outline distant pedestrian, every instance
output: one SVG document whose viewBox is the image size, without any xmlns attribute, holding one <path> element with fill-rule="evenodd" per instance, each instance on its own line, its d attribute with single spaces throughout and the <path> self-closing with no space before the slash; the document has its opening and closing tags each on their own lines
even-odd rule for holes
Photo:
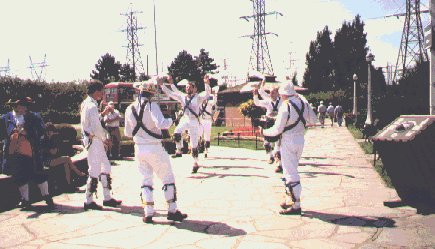
<svg viewBox="0 0 435 249">
<path fill-rule="evenodd" d="M 343 114 L 344 114 L 342 106 L 338 105 L 335 107 L 334 114 L 335 118 L 340 128 L 342 126 L 343 118 Z"/>
<path fill-rule="evenodd" d="M 111 141 L 111 146 L 109 147 L 108 154 L 110 159 L 119 159 L 120 155 L 120 148 L 121 136 L 119 128 L 120 126 L 120 121 L 122 118 L 122 116 L 118 110 L 116 109 L 113 101 L 109 101 L 111 102 L 108 102 L 108 107 L 110 108 L 109 113 L 105 116 L 104 117 L 105 126 L 110 135 Z"/>
<path fill-rule="evenodd" d="M 323 103 L 325 102 L 321 101 L 320 100 L 320 104 L 317 109 L 318 114 L 318 118 L 320 122 L 322 128 L 324 127 L 326 115 L 327 108 L 326 107 Z"/>
<path fill-rule="evenodd" d="M 334 105 L 333 107 L 332 102 L 330 102 L 328 108 L 327 106 L 327 111 L 326 109 L 329 118 L 331 119 L 331 127 L 333 127 L 334 121 Z"/>
</svg>

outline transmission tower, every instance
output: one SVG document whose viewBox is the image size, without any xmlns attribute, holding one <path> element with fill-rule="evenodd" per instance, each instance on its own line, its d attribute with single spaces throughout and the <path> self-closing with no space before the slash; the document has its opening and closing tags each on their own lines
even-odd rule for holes
<svg viewBox="0 0 435 249">
<path fill-rule="evenodd" d="M 10 72 L 10 67 L 9 58 L 7 64 L 8 65 L 1 67 L 0 68 L 0 77 L 5 76 L 9 76 Z"/>
<path fill-rule="evenodd" d="M 131 7 L 128 12 L 120 14 L 127 17 L 127 28 L 120 31 L 126 32 L 127 36 L 128 45 L 127 46 L 127 53 L 126 58 L 127 64 L 131 65 L 133 69 L 134 73 L 134 79 L 136 80 L 138 73 L 136 72 L 145 72 L 144 67 L 142 61 L 141 55 L 139 49 L 140 46 L 143 46 L 143 44 L 139 44 L 138 38 L 137 31 L 145 28 L 137 26 L 137 19 L 136 15 L 144 12 L 140 11 L 133 11 Z"/>
<path fill-rule="evenodd" d="M 394 74 L 393 78 L 393 82 L 397 82 L 404 74 L 411 67 L 416 64 L 417 61 L 421 60 L 428 61 L 428 56 L 426 51 L 424 48 L 424 33 L 421 18 L 420 4 L 420 0 L 406 0 L 406 7 L 405 20 L 402 34 L 401 43 L 398 55 Z M 400 16 L 403 14 L 399 14 L 396 16 Z"/>
<path fill-rule="evenodd" d="M 45 68 L 49 66 L 47 63 L 46 59 L 46 55 L 45 53 L 43 62 L 33 62 L 31 56 L 29 56 L 30 62 L 30 66 L 27 68 L 30 68 L 32 77 L 33 80 L 42 81 L 45 77 L 46 72 Z"/>
<path fill-rule="evenodd" d="M 263 74 L 273 76 L 274 74 L 272 63 L 270 56 L 269 49 L 267 41 L 267 35 L 272 35 L 278 36 L 276 33 L 266 32 L 266 16 L 271 15 L 281 15 L 283 14 L 275 11 L 267 13 L 265 11 L 265 0 L 251 0 L 253 4 L 253 15 L 249 16 L 241 16 L 240 18 L 245 20 L 249 22 L 249 20 L 253 19 L 254 27 L 254 33 L 250 35 L 246 35 L 242 37 L 248 37 L 253 40 L 252 44 L 250 60 L 250 67 L 254 70 L 261 72 Z"/>
</svg>

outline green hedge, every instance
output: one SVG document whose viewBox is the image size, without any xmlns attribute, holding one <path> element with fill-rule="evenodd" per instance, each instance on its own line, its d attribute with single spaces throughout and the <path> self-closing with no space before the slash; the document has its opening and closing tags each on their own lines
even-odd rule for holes
<svg viewBox="0 0 435 249">
<path fill-rule="evenodd" d="M 64 83 L 51 83 L 34 81 L 11 77 L 0 77 L 0 114 L 2 114 L 10 111 L 10 106 L 4 104 L 10 99 L 15 99 L 26 96 L 30 97 L 36 102 L 31 108 L 32 111 L 40 112 L 44 120 L 56 123 L 77 123 L 79 120 L 79 111 L 80 105 L 86 94 L 86 87 L 85 83 L 70 82 Z"/>
</svg>

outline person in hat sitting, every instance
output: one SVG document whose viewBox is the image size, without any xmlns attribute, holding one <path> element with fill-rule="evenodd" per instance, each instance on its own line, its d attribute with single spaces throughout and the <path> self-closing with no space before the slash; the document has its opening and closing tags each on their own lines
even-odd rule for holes
<svg viewBox="0 0 435 249">
<path fill-rule="evenodd" d="M 112 142 L 110 147 L 109 148 L 108 153 L 112 159 L 118 159 L 120 156 L 120 148 L 121 136 L 119 128 L 120 126 L 120 121 L 122 117 L 119 111 L 116 109 L 113 101 L 109 101 L 107 106 L 110 108 L 109 113 L 105 116 L 104 117 L 105 126 L 110 135 L 111 139 Z"/>
<path fill-rule="evenodd" d="M 6 124 L 6 132 L 5 157 L 6 168 L 11 170 L 14 181 L 16 182 L 21 196 L 21 200 L 18 206 L 24 210 L 31 208 L 31 203 L 29 197 L 29 181 L 34 181 L 40 190 L 42 196 L 50 210 L 55 208 L 54 202 L 48 191 L 48 176 L 43 172 L 42 155 L 41 150 L 45 127 L 41 117 L 37 114 L 28 110 L 29 106 L 34 102 L 29 96 L 15 100 L 9 100 L 8 104 L 12 107 L 12 111 L 2 116 L 1 121 Z"/>
<path fill-rule="evenodd" d="M 262 128 L 265 129 L 272 127 L 275 121 L 278 111 L 281 106 L 283 101 L 281 99 L 278 92 L 279 87 L 275 87 L 270 90 L 270 94 L 267 94 L 262 87 L 253 90 L 253 95 L 254 105 L 262 107 L 266 109 L 266 121 Z M 279 160 L 281 159 L 280 150 L 280 141 L 272 143 L 266 140 L 264 140 L 263 144 L 266 152 L 269 156 L 268 164 L 273 164 L 275 161 L 275 156 Z M 276 173 L 282 172 L 282 167 L 280 162 L 275 171 Z M 258 97 L 259 93 L 263 99 L 261 101 Z M 265 82 L 264 79 L 261 85 L 264 86 Z"/>
<path fill-rule="evenodd" d="M 98 182 L 100 179 L 103 189 L 103 193 L 104 199 L 103 204 L 104 206 L 115 207 L 119 206 L 122 202 L 113 198 L 111 192 L 112 188 L 111 165 L 106 153 L 106 149 L 110 144 L 106 130 L 102 127 L 101 122 L 102 117 L 108 114 L 111 108 L 107 106 L 101 114 L 98 111 L 98 101 L 102 100 L 104 87 L 100 81 L 96 80 L 91 80 L 87 87 L 87 97 L 81 104 L 81 109 L 80 114 L 83 143 L 88 153 L 87 159 L 89 168 L 88 173 L 89 177 L 87 181 L 87 186 L 85 196 L 84 210 L 92 209 L 97 210 L 102 210 L 102 206 L 95 203 L 93 198 L 93 194 L 96 194 Z"/>
<path fill-rule="evenodd" d="M 45 124 L 46 128 L 46 132 L 43 143 L 43 160 L 44 168 L 47 169 L 54 167 L 60 166 L 64 166 L 65 178 L 69 188 L 68 191 L 75 191 L 78 189 L 72 186 L 72 180 L 71 171 L 81 177 L 86 176 L 86 174 L 80 171 L 73 162 L 70 156 L 63 156 L 58 154 L 59 150 L 59 134 L 57 128 L 50 121 Z"/>
<path fill-rule="evenodd" d="M 272 137 L 281 136 L 281 151 L 285 190 L 287 195 L 285 202 L 281 204 L 283 210 L 279 213 L 285 215 L 297 214 L 301 214 L 301 206 L 300 204 L 301 190 L 300 178 L 297 167 L 304 147 L 304 141 L 305 127 L 308 125 L 314 125 L 317 121 L 316 115 L 304 97 L 296 93 L 292 82 L 285 82 L 280 86 L 279 93 L 284 102 L 279 109 L 275 124 L 270 128 L 262 131 L 265 138 Z"/>
<path fill-rule="evenodd" d="M 164 118 L 159 105 L 151 100 L 156 92 L 156 86 L 152 80 L 148 81 L 135 83 L 134 87 L 139 90 L 138 98 L 131 104 L 127 108 L 125 114 L 125 136 L 132 137 L 135 144 L 135 159 L 142 177 L 141 197 L 144 209 L 144 214 L 143 221 L 146 223 L 153 223 L 154 208 L 153 189 L 153 173 L 156 173 L 157 177 L 162 181 L 164 193 L 168 206 L 167 220 L 182 221 L 188 216 L 178 211 L 176 202 L 177 198 L 176 193 L 175 180 L 169 156 L 161 144 L 162 134 L 162 129 L 168 129 L 172 124 L 172 119 L 168 118 Z"/>
<path fill-rule="evenodd" d="M 204 78 L 205 91 L 197 95 L 197 86 L 195 81 L 187 81 L 185 94 L 180 92 L 172 91 L 164 85 L 162 80 L 158 81 L 158 83 L 161 87 L 162 91 L 167 95 L 180 103 L 183 109 L 183 115 L 180 120 L 174 131 L 174 138 L 176 145 L 176 152 L 174 157 L 182 157 L 182 144 L 181 133 L 187 129 L 190 137 L 190 145 L 192 149 L 192 155 L 195 161 L 192 169 L 192 173 L 197 173 L 198 169 L 199 169 L 198 158 L 199 153 L 198 146 L 200 123 L 199 117 L 201 104 L 208 98 L 211 92 L 209 79 L 209 75 L 205 75 Z M 168 76 L 168 80 L 170 84 L 173 84 L 172 76 Z"/>
</svg>

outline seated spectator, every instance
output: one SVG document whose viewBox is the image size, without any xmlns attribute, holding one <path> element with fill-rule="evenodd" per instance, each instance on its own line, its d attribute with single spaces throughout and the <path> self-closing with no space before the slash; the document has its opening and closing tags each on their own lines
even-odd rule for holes
<svg viewBox="0 0 435 249">
<path fill-rule="evenodd" d="M 63 165 L 65 170 L 65 174 L 66 180 L 70 187 L 72 182 L 71 179 L 71 170 L 79 176 L 86 176 L 86 174 L 80 171 L 74 164 L 69 156 L 62 156 L 58 155 L 57 131 L 56 127 L 51 123 L 46 123 L 46 138 L 44 144 L 44 151 L 43 155 L 44 161 L 44 169 L 49 169 L 49 168 Z M 70 188 L 74 190 L 76 189 Z"/>
</svg>

